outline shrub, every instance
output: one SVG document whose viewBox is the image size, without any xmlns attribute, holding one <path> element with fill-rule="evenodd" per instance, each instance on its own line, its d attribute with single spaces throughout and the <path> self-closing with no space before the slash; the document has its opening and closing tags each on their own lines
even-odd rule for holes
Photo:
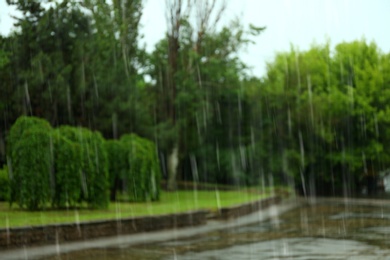
<svg viewBox="0 0 390 260">
<path fill-rule="evenodd" d="M 156 152 L 155 144 L 146 139 L 140 137 L 134 134 L 122 136 L 121 141 L 125 146 L 129 167 L 128 171 L 125 172 L 124 180 L 127 185 L 127 191 L 130 200 L 134 201 L 159 200 L 161 175 L 158 158 Z"/>
<path fill-rule="evenodd" d="M 82 185 L 81 198 L 87 202 L 91 207 L 98 208 L 104 208 L 108 207 L 109 198 L 108 195 L 108 163 L 107 156 L 104 145 L 104 140 L 100 133 L 91 131 L 85 128 L 78 128 L 67 126 L 63 126 L 58 129 L 61 135 L 74 143 L 80 145 L 80 156 L 77 163 L 81 173 Z"/>
<path fill-rule="evenodd" d="M 1 169 L 0 170 L 0 201 L 9 201 L 10 193 L 10 185 L 8 169 L 9 168 L 5 167 Z"/>
<path fill-rule="evenodd" d="M 110 187 L 110 194 L 111 192 L 110 199 L 115 201 L 117 191 L 119 190 L 123 191 L 124 189 L 123 184 L 124 186 L 124 179 L 128 170 L 129 170 L 128 153 L 126 150 L 126 146 L 121 141 L 117 140 L 107 140 L 105 143 L 105 148 L 107 152 L 108 160 L 109 183 Z"/>
<path fill-rule="evenodd" d="M 54 174 L 55 184 L 55 192 L 53 198 L 53 206 L 58 207 L 75 206 L 80 201 L 81 195 L 82 180 L 81 177 L 81 148 L 79 144 L 75 143 L 60 135 L 60 133 L 57 129 L 52 135 L 53 147 L 52 169 Z"/>
<path fill-rule="evenodd" d="M 42 208 L 44 208 L 51 199 L 52 194 L 51 184 L 54 181 L 50 173 L 51 161 L 50 144 L 51 146 L 50 133 L 45 127 L 43 127 L 36 125 L 27 130 L 19 131 L 17 132 L 19 133 L 23 132 L 17 141 L 15 139 L 12 143 L 12 152 L 11 156 L 13 164 L 11 183 L 11 203 L 16 202 L 20 207 L 35 210 Z M 14 134 L 13 138 L 17 136 Z"/>
<path fill-rule="evenodd" d="M 7 149 L 9 156 L 11 155 L 12 151 L 12 146 L 16 144 L 20 139 L 24 132 L 34 127 L 39 127 L 43 130 L 50 131 L 52 129 L 50 125 L 46 120 L 39 118 L 35 117 L 21 116 L 15 122 L 12 126 L 9 133 L 7 140 Z"/>
<path fill-rule="evenodd" d="M 10 202 L 16 202 L 20 207 L 35 210 L 46 207 L 50 201 L 54 207 L 73 206 L 82 201 L 86 201 L 90 207 L 101 208 L 108 207 L 108 167 L 107 156 L 104 145 L 104 140 L 100 133 L 91 131 L 87 129 L 64 126 L 52 132 L 49 122 L 42 119 L 24 116 L 19 118 L 11 128 L 8 139 L 7 150 L 12 169 L 11 179 Z"/>
</svg>

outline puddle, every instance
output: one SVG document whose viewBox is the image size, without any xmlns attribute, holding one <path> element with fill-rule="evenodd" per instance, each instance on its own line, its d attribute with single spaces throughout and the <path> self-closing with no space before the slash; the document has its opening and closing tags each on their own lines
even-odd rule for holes
<svg viewBox="0 0 390 260">
<path fill-rule="evenodd" d="M 384 213 L 373 212 L 375 213 L 356 213 L 350 212 L 348 213 L 342 213 L 331 216 L 330 219 L 335 219 L 333 220 L 342 219 L 355 218 L 362 219 L 366 219 L 370 218 L 377 219 L 386 219 L 390 220 L 390 214 L 388 213 L 384 214 Z"/>
<path fill-rule="evenodd" d="M 72 253 L 42 259 L 70 259 L 103 260 L 126 259 L 155 260 L 190 260 L 204 259 L 208 260 L 225 259 L 235 259 L 239 260 L 248 259 L 390 259 L 390 208 L 380 207 L 371 207 L 333 204 L 323 205 L 306 206 L 289 211 L 270 220 L 250 225 L 213 231 L 192 238 L 180 239 L 150 244 L 146 243 L 140 245 L 103 248 Z"/>
<path fill-rule="evenodd" d="M 390 257 L 390 252 L 386 250 L 379 250 L 374 246 L 369 246 L 360 242 L 348 240 L 341 240 L 317 238 L 293 238 L 289 239 L 282 239 L 267 241 L 245 245 L 233 246 L 226 249 L 213 250 L 202 252 L 190 252 L 180 256 L 172 256 L 163 259 L 166 260 L 174 259 L 181 260 L 190 260 L 197 259 L 212 260 L 219 259 L 223 260 L 234 259 L 282 259 L 354 259 L 374 259 Z"/>
</svg>

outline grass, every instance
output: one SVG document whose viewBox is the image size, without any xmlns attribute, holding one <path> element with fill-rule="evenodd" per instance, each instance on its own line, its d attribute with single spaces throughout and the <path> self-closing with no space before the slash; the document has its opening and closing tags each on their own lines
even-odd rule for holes
<svg viewBox="0 0 390 260">
<path fill-rule="evenodd" d="M 60 223 L 66 223 L 108 219 L 125 218 L 139 216 L 161 215 L 165 214 L 182 212 L 201 209 L 206 209 L 214 211 L 221 207 L 226 207 L 256 200 L 267 197 L 267 194 L 259 194 L 261 193 L 245 190 L 238 190 L 234 191 L 190 191 L 162 192 L 160 201 L 156 202 L 139 203 L 117 202 L 112 202 L 108 209 L 102 210 L 80 209 L 50 210 L 34 212 L 25 211 L 14 206 L 10 208 L 7 202 L 0 203 L 0 228 L 6 228 L 26 226 L 33 226 Z"/>
</svg>

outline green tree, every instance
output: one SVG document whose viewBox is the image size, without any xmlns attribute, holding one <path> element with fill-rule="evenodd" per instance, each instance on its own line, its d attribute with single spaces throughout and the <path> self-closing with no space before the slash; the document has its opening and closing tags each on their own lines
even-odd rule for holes
<svg viewBox="0 0 390 260">
<path fill-rule="evenodd" d="M 251 27 L 249 31 L 245 31 L 238 22 L 233 22 L 229 28 L 227 26 L 217 31 L 217 25 L 226 7 L 224 4 L 218 5 L 216 1 L 203 1 L 198 5 L 190 1 L 186 5 L 185 1 L 167 1 L 168 28 L 167 37 L 157 45 L 151 59 L 151 75 L 155 82 L 154 93 L 156 98 L 155 107 L 156 137 L 159 147 L 165 155 L 168 175 L 168 189 L 175 189 L 176 178 L 183 178 L 183 172 L 190 172 L 189 176 L 194 175 L 190 160 L 202 152 L 195 153 L 200 146 L 205 145 L 206 134 L 210 129 L 212 132 L 211 122 L 217 118 L 216 112 L 218 105 L 218 98 L 223 99 L 223 93 L 230 92 L 240 96 L 238 92 L 240 79 L 244 74 L 245 67 L 237 57 L 238 51 L 249 42 L 247 37 L 250 33 L 257 34 L 265 28 Z M 216 142 L 209 144 L 215 147 Z"/>
<path fill-rule="evenodd" d="M 115 201 L 117 197 L 116 196 L 118 191 L 125 191 L 125 185 L 124 181 L 126 174 L 129 170 L 130 166 L 129 167 L 128 151 L 125 145 L 122 141 L 118 140 L 107 140 L 105 143 L 105 148 L 107 152 L 108 158 L 108 165 L 110 192 L 110 197 L 111 201 Z"/>
<path fill-rule="evenodd" d="M 104 145 L 104 140 L 99 132 L 93 132 L 85 128 L 78 128 L 67 126 L 62 126 L 58 128 L 58 130 L 62 136 L 66 138 L 70 141 L 80 146 L 81 153 L 79 157 L 78 166 L 81 172 L 81 186 L 82 190 L 81 195 L 82 199 L 88 203 L 91 207 L 98 208 L 104 208 L 108 207 L 109 200 L 108 165 L 107 154 Z"/>
<path fill-rule="evenodd" d="M 73 142 L 62 136 L 58 130 L 55 130 L 52 135 L 52 169 L 54 177 L 55 190 L 52 202 L 53 206 L 62 208 L 69 206 L 74 206 L 81 201 L 82 181 L 82 171 L 80 157 L 81 159 L 81 147 L 78 143 Z"/>
<path fill-rule="evenodd" d="M 374 44 L 368 44 L 363 40 L 337 45 L 332 56 L 328 43 L 322 46 L 314 46 L 309 50 L 301 53 L 294 49 L 287 53 L 277 54 L 274 62 L 268 65 L 268 74 L 262 86 L 255 95 L 261 99 L 256 108 L 262 115 L 262 123 L 256 126 L 256 139 L 262 147 L 269 147 L 264 154 L 268 156 L 272 154 L 276 167 L 267 166 L 270 172 L 280 171 L 284 174 L 293 174 L 297 182 L 301 183 L 306 193 L 328 192 L 349 194 L 359 189 L 359 180 L 364 174 L 369 175 L 376 174 L 388 164 L 387 155 L 384 151 L 385 143 L 381 131 L 387 128 L 387 124 L 378 117 L 387 105 L 378 100 L 387 101 L 387 95 L 383 96 L 382 90 L 385 85 L 383 70 L 386 60 Z M 282 158 L 283 163 L 278 162 L 278 158 Z"/>
<path fill-rule="evenodd" d="M 148 117 L 139 101 L 144 83 L 142 72 L 144 64 L 145 51 L 138 47 L 139 33 L 139 23 L 142 13 L 143 2 L 139 0 L 106 2 L 92 0 L 79 2 L 74 0 L 54 1 L 12 1 L 7 1 L 23 13 L 22 18 L 16 18 L 17 31 L 4 42 L 6 49 L 5 55 L 0 55 L 7 69 L 3 75 L 5 80 L 1 83 L 9 98 L 5 102 L 10 123 L 21 115 L 33 115 L 47 119 L 54 126 L 66 124 L 71 125 L 79 125 L 101 131 L 105 137 L 117 138 L 122 134 L 128 132 L 140 132 L 145 130 L 144 124 L 148 124 Z M 15 75 L 10 80 L 7 75 Z M 7 57 L 12 57 L 7 64 Z"/>
<path fill-rule="evenodd" d="M 9 201 L 10 199 L 10 187 L 9 172 L 7 167 L 5 166 L 1 169 L 0 170 L 0 201 Z"/>
<path fill-rule="evenodd" d="M 11 191 L 11 203 L 16 202 L 20 207 L 29 209 L 30 210 L 36 210 L 47 207 L 51 200 L 53 195 L 53 180 L 50 169 L 51 165 L 50 146 L 50 133 L 44 127 L 34 126 L 23 132 L 23 134 L 19 136 L 19 141 L 12 146 L 12 160 Z"/>
<path fill-rule="evenodd" d="M 107 1 L 95 0 L 83 1 L 82 5 L 91 12 L 92 34 L 94 40 L 90 42 L 89 49 L 85 52 L 86 96 L 85 105 L 88 109 L 88 117 L 92 127 L 101 131 L 105 137 L 117 139 L 123 134 L 130 132 L 138 132 L 145 131 L 144 125 L 147 124 L 147 115 L 144 111 L 144 106 L 140 101 L 144 84 L 143 76 L 141 72 L 145 65 L 145 51 L 139 47 L 139 36 L 140 20 L 142 15 L 143 1 L 139 0 L 123 1 L 112 1 L 112 4 Z"/>
<path fill-rule="evenodd" d="M 161 177 L 160 166 L 155 145 L 150 141 L 133 134 L 125 135 L 121 137 L 120 141 L 125 149 L 125 154 L 127 155 L 128 167 L 122 176 L 129 200 L 134 201 L 150 201 L 159 200 L 160 196 L 160 183 Z"/>
<path fill-rule="evenodd" d="M 51 125 L 46 120 L 39 118 L 35 117 L 21 116 L 15 122 L 12 126 L 9 133 L 7 140 L 7 148 L 8 154 L 10 157 L 10 159 L 12 159 L 14 146 L 20 141 L 21 136 L 27 131 L 35 127 L 37 127 L 43 130 L 44 131 L 50 132 L 51 130 Z"/>
</svg>

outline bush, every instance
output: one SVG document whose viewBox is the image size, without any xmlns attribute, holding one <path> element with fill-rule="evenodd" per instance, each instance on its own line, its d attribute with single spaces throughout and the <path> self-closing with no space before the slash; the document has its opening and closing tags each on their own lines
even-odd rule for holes
<svg viewBox="0 0 390 260">
<path fill-rule="evenodd" d="M 105 148 L 107 152 L 108 160 L 109 183 L 110 187 L 110 194 L 111 192 L 110 198 L 112 201 L 116 200 L 116 194 L 118 190 L 122 191 L 125 189 L 123 185 L 124 185 L 124 179 L 128 170 L 129 170 L 128 153 L 126 150 L 126 146 L 121 141 L 117 140 L 107 140 L 105 143 Z"/>
<path fill-rule="evenodd" d="M 81 169 L 81 177 L 82 181 L 81 198 L 87 202 L 91 207 L 98 208 L 107 208 L 109 203 L 108 190 L 109 187 L 108 182 L 108 163 L 106 151 L 104 145 L 104 140 L 100 133 L 91 131 L 85 128 L 78 128 L 67 126 L 61 126 L 58 130 L 62 136 L 66 138 L 74 144 L 80 145 L 80 156 L 77 162 L 78 168 Z"/>
<path fill-rule="evenodd" d="M 260 173 L 263 166 L 259 162 L 261 157 L 259 155 L 251 146 L 241 146 L 243 147 L 217 149 L 212 145 L 205 145 L 196 151 L 195 155 L 199 162 L 198 166 L 201 171 L 199 171 L 199 181 L 203 182 L 224 184 L 233 185 L 258 185 L 261 177 Z M 188 179 L 194 178 L 190 162 L 190 158 L 186 158 L 184 162 L 186 167 L 185 178 Z"/>
<path fill-rule="evenodd" d="M 0 170 L 0 199 L 8 199 L 7 194 L 10 194 L 10 202 L 16 202 L 20 207 L 35 210 L 44 208 L 51 202 L 54 207 L 74 206 L 78 203 L 85 201 L 90 207 L 99 208 L 108 208 L 109 199 L 108 192 L 110 187 L 114 199 L 117 189 L 127 192 L 130 200 L 135 201 L 159 200 L 161 174 L 155 146 L 152 142 L 132 134 L 123 136 L 120 141 L 105 141 L 100 133 L 91 131 L 85 128 L 77 128 L 64 125 L 53 132 L 48 122 L 42 119 L 31 117 L 20 117 L 11 128 L 7 146 L 11 166 L 10 193 L 6 189 L 6 176 Z"/>
<path fill-rule="evenodd" d="M 11 203 L 16 202 L 20 207 L 29 209 L 30 210 L 36 210 L 46 207 L 47 203 L 51 201 L 52 193 L 51 183 L 54 181 L 50 173 L 51 171 L 51 158 L 50 145 L 51 147 L 50 132 L 46 128 L 36 125 L 27 130 L 19 131 L 17 132 L 19 133 L 23 132 L 16 142 L 15 138 L 12 144 L 12 151 L 11 156 L 13 164 L 11 183 Z M 16 137 L 15 132 L 13 137 Z M 11 128 L 11 133 L 13 129 Z"/>
<path fill-rule="evenodd" d="M 75 206 L 80 201 L 81 197 L 82 182 L 81 175 L 81 148 L 79 144 L 73 142 L 62 136 L 58 130 L 52 134 L 53 146 L 53 151 L 52 166 L 55 182 L 55 191 L 53 199 L 53 206 L 58 207 Z"/>
<path fill-rule="evenodd" d="M 82 201 L 86 201 L 90 207 L 101 208 L 108 208 L 108 161 L 103 139 L 100 133 L 83 128 L 76 128 L 68 126 L 59 127 L 56 131 L 52 131 L 49 123 L 42 119 L 24 116 L 19 118 L 11 128 L 8 138 L 7 149 L 12 168 L 10 198 L 11 203 L 16 202 L 20 207 L 35 210 L 46 207 L 50 202 L 56 207 L 73 206 Z"/>
<path fill-rule="evenodd" d="M 132 201 L 136 201 L 159 200 L 161 175 L 159 163 L 154 143 L 146 139 L 139 137 L 134 134 L 130 135 L 124 135 L 120 140 L 126 148 L 126 153 L 128 161 L 129 167 L 128 171 L 125 172 L 124 180 L 127 185 L 126 186 L 129 198 Z"/>
<path fill-rule="evenodd" d="M 16 121 L 11 128 L 7 140 L 7 149 L 9 156 L 11 155 L 12 151 L 12 146 L 16 144 L 19 140 L 25 131 L 26 131 L 34 127 L 38 127 L 42 129 L 42 130 L 51 131 L 51 127 L 49 123 L 45 120 L 40 118 L 35 117 L 21 116 Z"/>
<path fill-rule="evenodd" d="M 5 167 L 1 169 L 0 170 L 0 201 L 9 201 L 10 193 L 10 185 L 8 169 L 9 168 Z"/>
</svg>

